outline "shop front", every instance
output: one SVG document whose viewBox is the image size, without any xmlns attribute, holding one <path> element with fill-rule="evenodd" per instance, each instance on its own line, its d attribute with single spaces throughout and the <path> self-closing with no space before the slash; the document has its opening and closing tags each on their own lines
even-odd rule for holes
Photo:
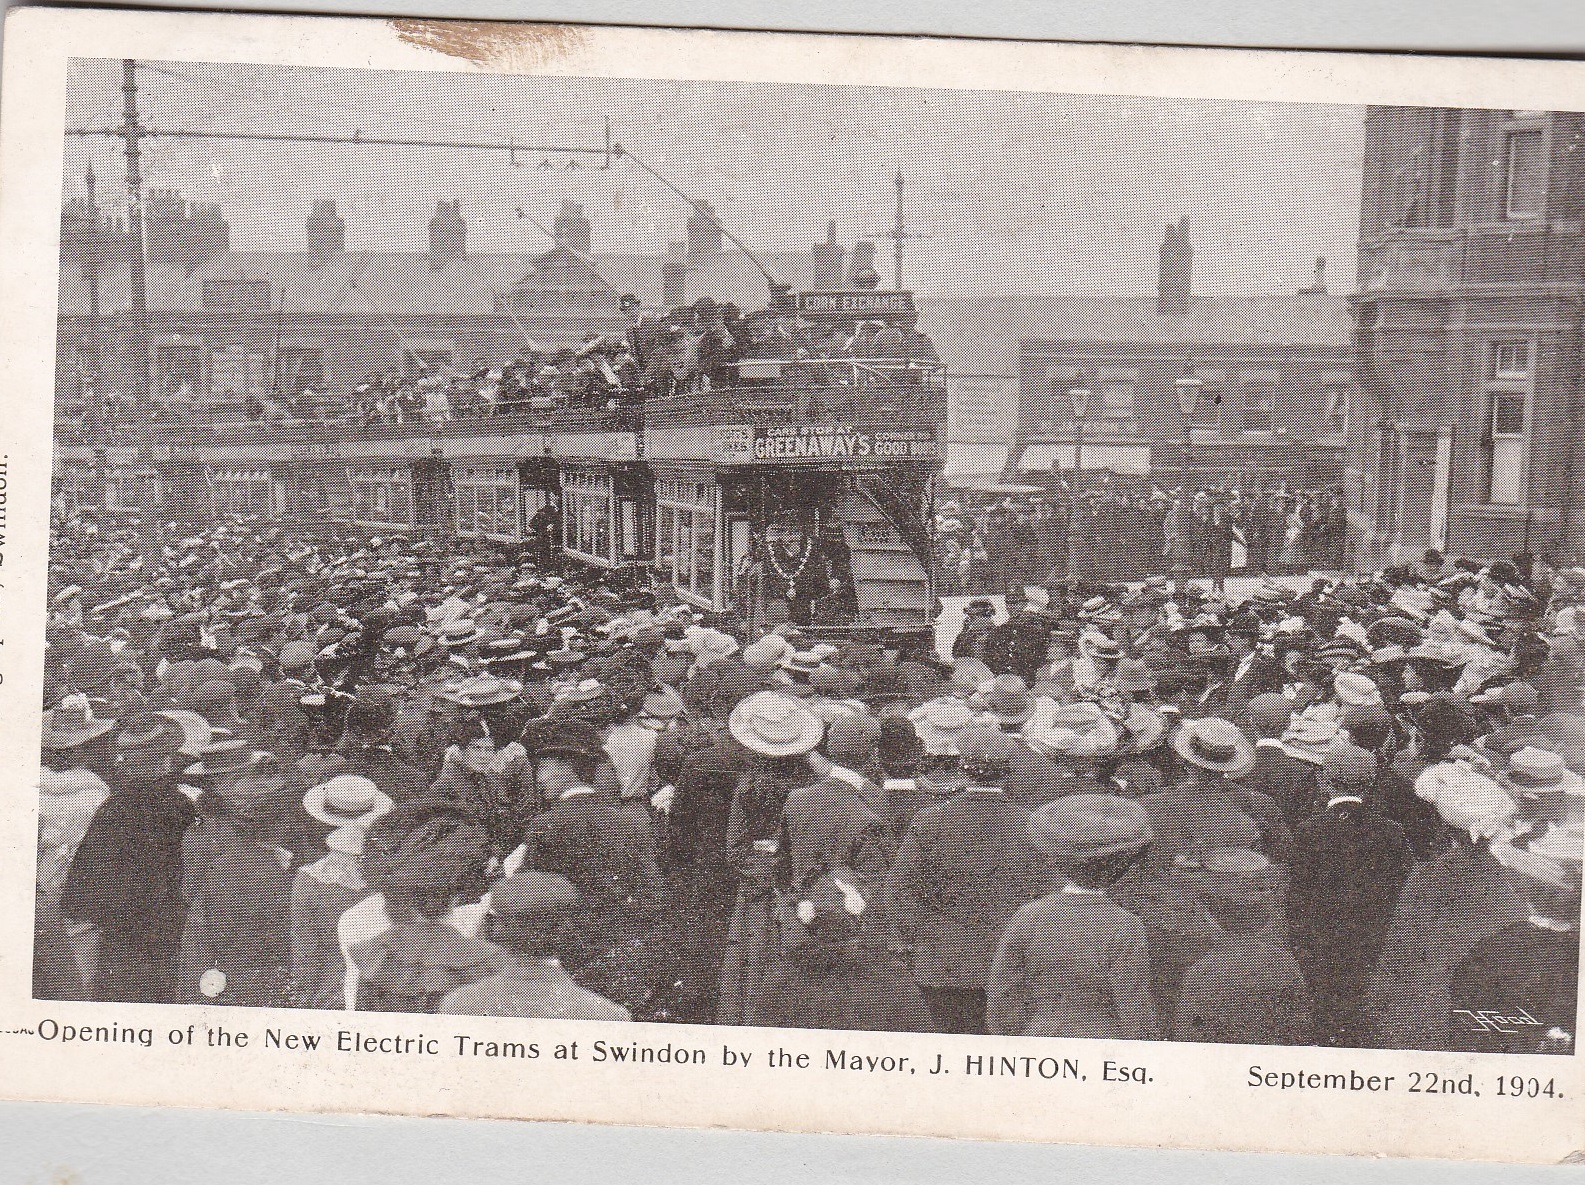
<svg viewBox="0 0 1585 1185">
<path fill-rule="evenodd" d="M 647 513 L 651 492 L 646 471 L 640 466 L 599 462 L 590 464 L 564 463 L 560 474 L 561 514 L 564 550 L 570 557 L 598 567 L 616 569 L 642 562 L 647 554 Z"/>
<path fill-rule="evenodd" d="M 452 468 L 453 494 L 456 532 L 459 537 L 507 543 L 520 542 L 524 536 L 526 493 L 523 488 L 519 466 L 513 459 L 488 459 L 453 463 Z M 526 516 L 531 517 L 534 509 L 529 509 Z"/>
<path fill-rule="evenodd" d="M 251 518 L 268 518 L 275 514 L 276 502 L 270 469 L 264 468 L 219 468 L 209 470 L 210 506 L 212 515 Z"/>
<path fill-rule="evenodd" d="M 350 467 L 346 472 L 351 495 L 351 518 L 359 526 L 389 529 L 411 529 L 414 525 L 413 479 L 410 464 L 382 464 Z"/>
</svg>

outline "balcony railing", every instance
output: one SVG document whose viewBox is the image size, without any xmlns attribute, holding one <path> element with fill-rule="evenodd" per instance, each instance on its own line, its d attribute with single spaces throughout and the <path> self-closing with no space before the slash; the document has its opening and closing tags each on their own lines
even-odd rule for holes
<svg viewBox="0 0 1585 1185">
<path fill-rule="evenodd" d="M 715 387 L 698 378 L 667 395 L 636 399 L 630 391 L 611 406 L 542 406 L 545 401 L 492 405 L 480 413 L 437 419 L 420 412 L 409 418 L 364 419 L 358 412 L 332 404 L 321 418 L 279 417 L 258 421 L 240 418 L 240 407 L 211 405 L 143 427 L 122 420 L 98 427 L 57 420 L 57 443 L 91 447 L 257 445 L 314 446 L 355 442 L 469 438 L 484 436 L 586 432 L 641 432 L 647 423 L 660 427 L 707 423 L 773 425 L 839 421 L 915 427 L 937 426 L 945 419 L 946 387 L 942 365 L 908 359 L 752 359 L 733 364 L 734 384 Z"/>
</svg>

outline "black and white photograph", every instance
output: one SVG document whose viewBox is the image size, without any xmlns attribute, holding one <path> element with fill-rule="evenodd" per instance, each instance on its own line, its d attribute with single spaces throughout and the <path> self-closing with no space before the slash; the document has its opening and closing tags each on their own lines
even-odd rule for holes
<svg viewBox="0 0 1585 1185">
<path fill-rule="evenodd" d="M 1585 228 L 1585 115 L 1573 111 L 1311 103 L 1038 91 L 416 71 L 93 56 L 86 41 L 68 66 L 60 193 L 47 605 L 28 610 L 45 633 L 31 993 L 34 1002 L 178 1005 L 372 1014 L 644 1023 L 636 1051 L 720 1047 L 696 1026 L 947 1035 L 1050 1039 L 1058 1075 L 1094 1041 L 1531 1055 L 1574 1055 L 1585 803 Z M 1557 1089 L 1541 1077 L 1472 1076 L 1469 1093 Z"/>
</svg>

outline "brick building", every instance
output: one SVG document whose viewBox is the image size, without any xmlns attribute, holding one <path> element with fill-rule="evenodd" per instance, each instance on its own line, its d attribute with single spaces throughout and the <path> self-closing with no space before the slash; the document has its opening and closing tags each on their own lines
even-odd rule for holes
<svg viewBox="0 0 1585 1185">
<path fill-rule="evenodd" d="M 1506 555 L 1525 547 L 1577 561 L 1585 554 L 1585 458 L 1581 458 L 1582 299 L 1585 295 L 1585 117 L 1577 113 L 1427 108 L 1372 108 L 1367 111 L 1357 294 L 1353 299 L 1362 399 L 1350 443 L 1348 480 L 1358 561 L 1363 565 L 1415 558 L 1427 544 L 1474 556 Z"/>
<path fill-rule="evenodd" d="M 922 302 L 922 326 L 934 334 L 951 383 L 966 390 L 960 407 L 981 409 L 972 419 L 961 410 L 955 419 L 979 446 L 999 445 L 1006 456 L 1006 479 L 1046 482 L 1074 468 L 1079 433 L 1069 390 L 1089 390 L 1080 458 L 1083 469 L 1163 482 L 1243 484 L 1285 481 L 1314 487 L 1340 481 L 1353 396 L 1351 329 L 1348 302 L 1327 292 L 1323 260 L 1310 287 L 1286 294 L 1223 297 L 1195 295 L 1192 290 L 1192 250 L 1187 219 L 1168 226 L 1160 250 L 1157 292 L 1141 296 L 1049 295 Z M 1180 392 L 1194 397 L 1187 416 L 1180 405 Z M 999 421 L 1003 439 L 992 440 Z"/>
<path fill-rule="evenodd" d="M 145 286 L 155 399 L 211 407 L 242 403 L 250 393 L 347 390 L 373 373 L 435 365 L 470 370 L 476 361 L 504 362 L 530 342 L 555 349 L 579 345 L 587 333 L 625 329 L 620 298 L 632 292 L 648 310 L 668 308 L 706 296 L 750 310 L 765 307 L 768 291 L 763 275 L 743 251 L 725 246 L 707 211 L 693 211 L 685 238 L 665 254 L 591 251 L 591 227 L 576 203 L 563 203 L 552 246 L 535 252 L 479 253 L 468 249 L 466 222 L 457 201 L 439 200 L 415 251 L 364 251 L 330 199 L 314 199 L 304 221 L 302 250 L 267 252 L 232 252 L 222 211 L 163 192 L 150 194 Z M 80 414 L 83 376 L 101 374 L 100 390 L 131 390 L 129 240 L 125 228 L 102 217 L 90 195 L 63 206 L 56 407 L 66 417 Z M 761 256 L 778 278 L 798 289 L 812 286 L 815 253 L 789 250 Z"/>
</svg>

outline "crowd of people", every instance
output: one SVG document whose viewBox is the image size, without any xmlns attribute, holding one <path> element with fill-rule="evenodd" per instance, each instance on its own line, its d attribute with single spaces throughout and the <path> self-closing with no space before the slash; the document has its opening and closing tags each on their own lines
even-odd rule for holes
<svg viewBox="0 0 1585 1185">
<path fill-rule="evenodd" d="M 1525 556 L 1488 564 L 1427 559 L 1357 580 L 1317 580 L 1301 594 L 1267 582 L 1238 604 L 1199 579 L 1012 585 L 1004 605 L 973 601 L 956 637 L 852 631 L 828 641 L 791 624 L 751 637 L 739 622 L 487 550 L 443 552 L 426 540 L 295 538 L 253 526 L 213 525 L 153 547 L 134 533 L 65 520 L 54 529 L 43 726 L 34 979 L 38 997 L 833 1028 L 1540 1053 L 1573 1051 L 1581 868 L 1585 845 L 1585 640 L 1577 617 L 1585 570 L 1552 571 Z"/>
<path fill-rule="evenodd" d="M 699 394 L 717 388 L 767 381 L 740 372 L 740 364 L 753 359 L 785 361 L 791 369 L 777 372 L 774 381 L 843 385 L 866 381 L 865 362 L 884 365 L 886 382 L 917 377 L 915 368 L 938 361 L 932 344 L 914 326 L 865 321 L 822 324 L 770 309 L 746 315 L 735 305 L 704 298 L 659 316 L 643 312 L 631 295 L 620 303 L 631 324 L 624 333 L 587 333 L 578 348 L 553 348 L 530 342 L 503 365 L 480 358 L 467 373 L 417 358 L 409 373 L 395 368 L 368 377 L 351 391 L 352 413 L 359 423 L 425 423 L 572 408 L 613 408 L 629 401 Z M 247 402 L 248 417 L 256 421 L 279 418 L 322 419 L 335 401 L 310 389 L 275 401 L 252 395 Z M 834 364 L 860 362 L 858 369 Z"/>
<path fill-rule="evenodd" d="M 1094 581 L 1139 580 L 1150 574 L 1169 573 L 1177 579 L 1208 578 L 1217 588 L 1233 573 L 1267 576 L 1344 568 L 1347 509 L 1340 488 L 1290 489 L 1284 486 L 1247 494 L 1237 489 L 1124 489 L 1107 481 L 1072 498 L 1066 490 L 1009 498 L 974 507 L 952 499 L 940 505 L 936 521 L 938 571 L 943 587 L 962 595 L 982 595 L 1013 584 L 1061 582 L 1070 575 Z"/>
</svg>

